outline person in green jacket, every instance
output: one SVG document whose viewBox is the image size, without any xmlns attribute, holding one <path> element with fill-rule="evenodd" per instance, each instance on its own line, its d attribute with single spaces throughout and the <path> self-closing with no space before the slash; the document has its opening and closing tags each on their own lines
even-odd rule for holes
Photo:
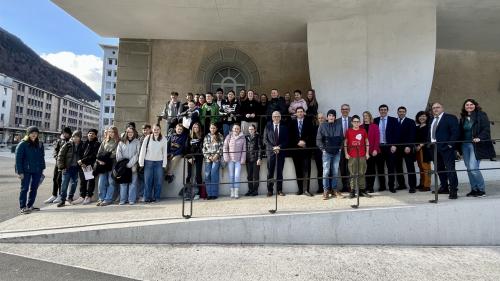
<svg viewBox="0 0 500 281">
<path fill-rule="evenodd" d="M 206 103 L 202 105 L 201 110 L 201 116 L 200 120 L 202 125 L 204 129 L 204 135 L 207 135 L 210 131 L 210 124 L 218 124 L 220 119 L 220 116 L 219 107 L 216 102 L 213 101 L 213 95 L 210 91 L 206 95 Z"/>
</svg>

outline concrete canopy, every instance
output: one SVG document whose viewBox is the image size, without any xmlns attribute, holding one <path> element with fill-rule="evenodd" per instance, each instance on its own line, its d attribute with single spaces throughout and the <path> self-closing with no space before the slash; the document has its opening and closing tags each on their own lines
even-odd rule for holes
<svg viewBox="0 0 500 281">
<path fill-rule="evenodd" d="M 500 1 L 496 0 L 327 0 L 156 0 L 88 0 L 84 1 L 74 0 L 51 0 L 56 4 L 101 36 L 125 38 L 203 40 L 305 42 L 307 38 L 307 23 L 341 19 L 358 15 L 374 13 L 383 13 L 405 9 L 424 8 L 430 6 L 437 6 L 437 47 L 451 49 L 496 50 L 500 49 Z"/>
</svg>

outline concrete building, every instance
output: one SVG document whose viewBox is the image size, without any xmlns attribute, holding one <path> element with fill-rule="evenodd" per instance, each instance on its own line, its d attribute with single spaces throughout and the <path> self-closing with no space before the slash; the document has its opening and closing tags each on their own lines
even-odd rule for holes
<svg viewBox="0 0 500 281">
<path fill-rule="evenodd" d="M 0 85 L 4 90 L 0 101 L 3 105 L 5 100 L 5 108 L 0 107 L 0 119 L 3 115 L 4 120 L 1 124 L 1 143 L 11 143 L 16 135 L 23 136 L 27 127 L 32 126 L 37 126 L 41 132 L 41 139 L 45 142 L 52 142 L 59 137 L 60 132 L 63 127 L 67 126 L 74 130 L 78 129 L 86 132 L 91 128 L 98 128 L 99 116 L 99 104 L 90 104 L 84 101 L 78 100 L 68 95 L 60 97 L 52 93 L 31 85 L 4 75 L 0 73 Z"/>
<path fill-rule="evenodd" d="M 327 1 L 314 0 L 264 1 L 146 1 L 88 1 L 52 0 L 56 4 L 100 35 L 120 38 L 115 124 L 121 127 L 128 121 L 153 122 L 165 103 L 170 92 L 205 92 L 224 81 L 226 88 L 243 86 L 268 95 L 271 88 L 278 88 L 282 92 L 312 87 L 316 89 L 322 112 L 332 107 L 338 110 L 341 103 L 350 103 L 353 115 L 368 109 L 375 113 L 382 102 L 389 105 L 391 114 L 395 115 L 397 106 L 406 105 L 410 117 L 425 108 L 428 102 L 440 100 L 449 112 L 458 113 L 464 99 L 473 96 L 479 101 L 492 120 L 500 120 L 500 108 L 495 101 L 499 91 L 500 35 L 500 7 L 496 1 L 439 0 Z M 494 136 L 500 136 L 498 126 L 493 128 Z"/>
<path fill-rule="evenodd" d="M 5 125 L 10 123 L 10 115 L 12 103 L 13 79 L 3 74 L 0 74 L 0 145 L 4 145 L 7 141 L 7 135 L 5 132 Z"/>
<path fill-rule="evenodd" d="M 118 47 L 109 45 L 100 45 L 103 50 L 103 61 L 102 82 L 101 97 L 100 110 L 99 127 L 99 131 L 102 132 L 104 127 L 114 124 L 115 107 L 117 78 L 118 64 Z"/>
</svg>

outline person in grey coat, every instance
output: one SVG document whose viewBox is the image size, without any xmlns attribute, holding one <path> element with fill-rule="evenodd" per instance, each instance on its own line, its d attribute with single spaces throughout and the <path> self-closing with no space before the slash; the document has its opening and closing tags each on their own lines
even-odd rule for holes
<svg viewBox="0 0 500 281">
<path fill-rule="evenodd" d="M 117 162 L 118 162 L 124 159 L 128 159 L 127 169 L 129 167 L 132 171 L 132 181 L 129 183 L 120 183 L 120 205 L 124 205 L 128 202 L 130 205 L 134 205 L 136 203 L 137 195 L 137 189 L 138 171 L 137 167 L 140 150 L 141 146 L 136 129 L 132 127 L 128 127 L 123 138 L 119 143 L 117 148 L 116 157 Z"/>
</svg>

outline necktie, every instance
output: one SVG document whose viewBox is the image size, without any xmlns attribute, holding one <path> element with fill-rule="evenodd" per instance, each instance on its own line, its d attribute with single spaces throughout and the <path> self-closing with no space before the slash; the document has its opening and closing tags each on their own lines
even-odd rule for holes
<svg viewBox="0 0 500 281">
<path fill-rule="evenodd" d="M 275 141 L 275 145 L 278 145 L 279 143 L 279 136 L 278 125 L 275 125 L 274 134 Z"/>
<path fill-rule="evenodd" d="M 403 120 L 404 119 L 400 119 L 399 122 L 400 126 L 402 124 Z"/>
<path fill-rule="evenodd" d="M 347 122 L 347 118 L 343 118 L 343 133 L 345 136 L 347 129 L 347 125 L 348 127 Z"/>
<path fill-rule="evenodd" d="M 299 133 L 299 137 L 301 137 L 302 133 L 302 120 L 300 120 L 298 125 Z"/>
<path fill-rule="evenodd" d="M 439 120 L 439 117 L 435 117 L 435 122 L 433 124 L 431 131 L 431 140 L 434 139 L 435 141 L 436 137 L 436 131 Z"/>
</svg>

